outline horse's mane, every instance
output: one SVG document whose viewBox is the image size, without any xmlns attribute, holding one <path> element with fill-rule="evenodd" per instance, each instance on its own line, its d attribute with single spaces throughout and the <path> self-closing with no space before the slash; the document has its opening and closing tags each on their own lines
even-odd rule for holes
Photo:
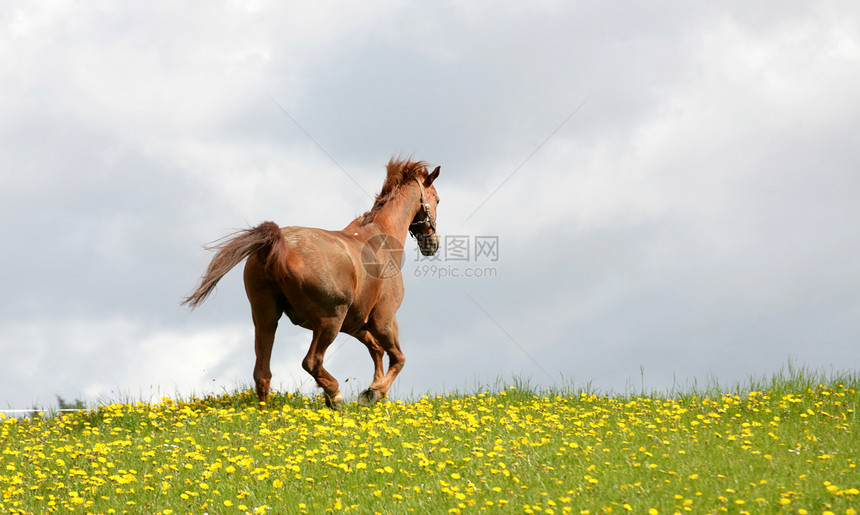
<svg viewBox="0 0 860 515">
<path fill-rule="evenodd" d="M 398 190 L 402 185 L 407 184 L 411 181 L 417 179 L 422 179 L 428 175 L 427 163 L 423 161 L 418 161 L 404 160 L 392 158 L 386 166 L 386 178 L 380 191 L 376 196 L 372 209 L 360 216 L 361 225 L 365 225 L 372 222 L 379 210 L 397 194 Z"/>
</svg>

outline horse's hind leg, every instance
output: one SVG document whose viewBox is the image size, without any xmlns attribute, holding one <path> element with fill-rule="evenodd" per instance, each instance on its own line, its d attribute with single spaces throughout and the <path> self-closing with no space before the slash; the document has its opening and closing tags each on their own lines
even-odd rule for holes
<svg viewBox="0 0 860 515">
<path fill-rule="evenodd" d="M 270 363 L 275 334 L 278 324 L 279 312 L 266 309 L 254 309 L 252 304 L 252 310 L 255 328 L 255 349 L 256 359 L 253 372 L 258 399 L 262 402 L 266 402 L 270 389 L 270 383 L 272 375 L 270 368 Z"/>
<path fill-rule="evenodd" d="M 257 395 L 260 402 L 266 402 L 269 393 L 272 374 L 270 368 L 270 361 L 275 334 L 282 311 L 276 295 L 269 284 L 261 280 L 262 274 L 249 273 L 254 263 L 253 255 L 245 269 L 245 283 L 246 291 L 251 307 L 253 320 L 255 328 L 255 351 L 256 359 L 253 372 Z"/>
</svg>

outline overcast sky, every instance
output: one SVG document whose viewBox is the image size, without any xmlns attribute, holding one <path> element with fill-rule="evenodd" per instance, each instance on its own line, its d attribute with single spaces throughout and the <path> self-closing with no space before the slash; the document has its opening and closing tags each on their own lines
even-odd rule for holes
<svg viewBox="0 0 860 515">
<path fill-rule="evenodd" d="M 537 385 L 589 386 L 605 392 L 671 388 L 715 378 L 727 384 L 776 371 L 790 360 L 817 369 L 860 370 L 860 5 L 856 2 L 471 2 L 438 4 L 394 2 L 10 2 L 0 16 L 0 407 L 21 408 L 55 403 L 55 394 L 99 402 L 228 391 L 252 384 L 253 328 L 239 268 L 224 278 L 215 295 L 193 314 L 179 305 L 212 258 L 200 245 L 262 220 L 338 230 L 370 207 L 391 155 L 413 156 L 441 166 L 438 224 L 444 243 L 438 261 L 419 261 L 411 240 L 403 269 L 407 294 L 398 315 L 407 365 L 390 392 L 396 398 L 497 384 L 518 377 Z M 272 366 L 275 389 L 315 391 L 300 365 L 311 334 L 284 321 L 277 335 Z M 350 399 L 370 383 L 373 365 L 363 345 L 341 334 L 325 362 Z"/>
</svg>

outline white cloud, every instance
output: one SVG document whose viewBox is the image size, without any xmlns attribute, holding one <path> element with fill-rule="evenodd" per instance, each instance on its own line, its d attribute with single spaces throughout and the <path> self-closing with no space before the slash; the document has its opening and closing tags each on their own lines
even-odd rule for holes
<svg viewBox="0 0 860 515">
<path fill-rule="evenodd" d="M 253 330 L 247 326 L 211 325 L 206 328 L 150 328 L 141 321 L 116 317 L 100 318 L 77 317 L 61 319 L 31 319 L 14 322 L 6 321 L 0 328 L 0 343 L 5 355 L 4 385 L 19 385 L 14 389 L 3 388 L 3 401 L 15 408 L 28 408 L 35 403 L 41 406 L 53 404 L 56 394 L 68 399 L 81 397 L 91 402 L 98 400 L 116 400 L 127 395 L 140 400 L 148 400 L 148 396 L 173 395 L 177 392 L 208 393 L 220 387 L 232 389 L 236 371 L 236 364 L 229 364 L 224 370 L 225 360 L 240 346 L 247 356 L 248 372 L 253 361 Z M 212 371 L 220 367 L 224 375 L 213 376 Z M 140 391 L 128 391 L 136 386 Z"/>
</svg>

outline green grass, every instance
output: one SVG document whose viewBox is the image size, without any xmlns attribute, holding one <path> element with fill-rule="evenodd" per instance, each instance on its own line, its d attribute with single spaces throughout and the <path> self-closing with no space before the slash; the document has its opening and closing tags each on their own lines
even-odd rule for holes
<svg viewBox="0 0 860 515">
<path fill-rule="evenodd" d="M 856 513 L 860 500 L 860 437 L 856 416 L 860 387 L 857 374 L 823 374 L 789 366 L 789 370 L 727 389 L 712 385 L 669 395 L 600 395 L 589 391 L 533 389 L 521 382 L 479 393 L 423 397 L 362 408 L 352 402 L 341 412 L 328 411 L 319 399 L 279 393 L 261 410 L 250 390 L 201 399 L 165 400 L 159 404 L 117 403 L 84 412 L 30 420 L 0 419 L 0 510 L 4 513 L 76 512 L 81 513 L 449 513 L 500 512 L 523 513 Z"/>
</svg>

